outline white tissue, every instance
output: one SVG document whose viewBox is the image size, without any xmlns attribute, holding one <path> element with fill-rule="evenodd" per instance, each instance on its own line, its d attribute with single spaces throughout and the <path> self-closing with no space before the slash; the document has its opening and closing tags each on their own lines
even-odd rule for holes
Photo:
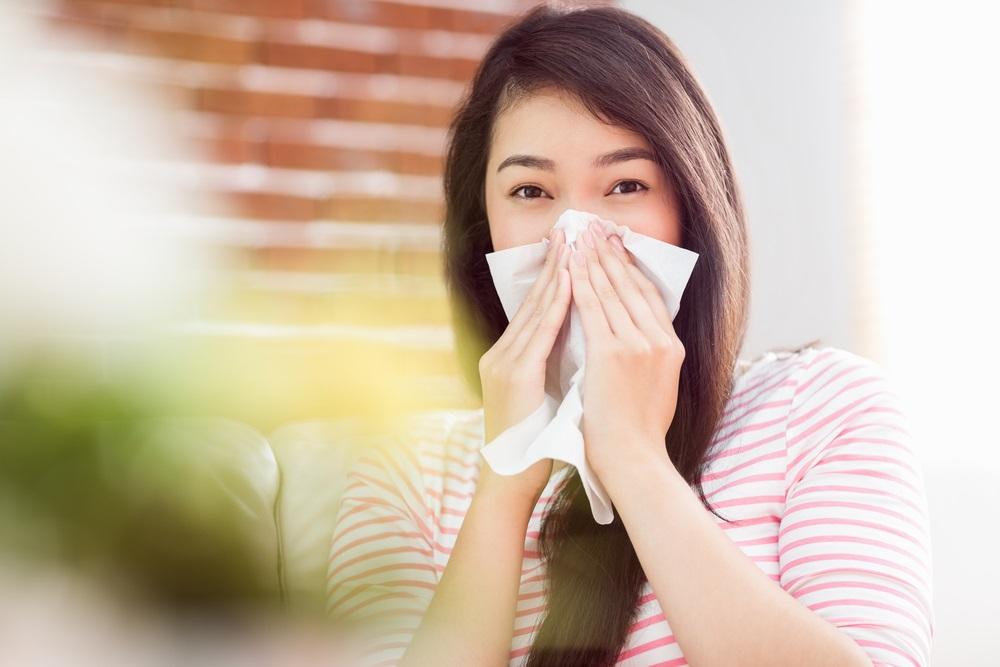
<svg viewBox="0 0 1000 667">
<path fill-rule="evenodd" d="M 545 399 L 532 414 L 498 435 L 479 450 L 490 466 L 498 474 L 515 475 L 546 457 L 576 466 L 597 524 L 611 524 L 614 516 L 608 494 L 587 463 L 580 426 L 582 417 L 582 389 L 585 355 L 585 337 L 577 306 L 571 302 L 569 314 L 556 338 L 547 362 Z M 699 255 L 691 251 L 633 231 L 626 226 L 607 221 L 592 213 L 566 208 L 553 227 L 564 229 L 566 243 L 574 247 L 579 235 L 593 219 L 618 235 L 638 267 L 658 289 L 673 320 L 678 312 L 681 296 Z M 549 242 L 546 238 L 539 242 L 485 254 L 499 298 L 509 322 L 517 311 L 542 269 Z"/>
</svg>

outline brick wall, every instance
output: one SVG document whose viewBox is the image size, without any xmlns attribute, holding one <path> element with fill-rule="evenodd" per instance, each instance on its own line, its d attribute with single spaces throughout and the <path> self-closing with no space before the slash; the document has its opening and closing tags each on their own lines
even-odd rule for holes
<svg viewBox="0 0 1000 667">
<path fill-rule="evenodd" d="M 179 135 L 201 149 L 198 159 L 164 165 L 165 172 L 196 191 L 219 195 L 201 210 L 192 211 L 188 227 L 207 242 L 224 245 L 233 259 L 224 284 L 214 285 L 212 307 L 184 326 L 187 333 L 224 352 L 235 342 L 253 355 L 224 372 L 245 384 L 270 387 L 235 406 L 213 406 L 245 419 L 265 407 L 271 422 L 358 409 L 358 374 L 413 372 L 418 382 L 403 391 L 425 405 L 472 405 L 455 367 L 439 250 L 443 208 L 441 178 L 446 129 L 455 106 L 490 41 L 512 17 L 536 3 L 524 0 L 460 3 L 454 0 L 58 0 L 35 10 L 50 26 L 94 38 L 96 47 L 68 55 L 75 63 L 115 72 L 167 94 L 178 120 Z M 344 346 L 357 346 L 361 368 L 343 368 Z M 375 382 L 372 392 L 385 393 Z"/>
</svg>

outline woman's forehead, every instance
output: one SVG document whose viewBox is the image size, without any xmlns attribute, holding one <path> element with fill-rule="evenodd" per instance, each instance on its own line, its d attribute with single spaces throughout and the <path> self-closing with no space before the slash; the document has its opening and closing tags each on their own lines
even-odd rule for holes
<svg viewBox="0 0 1000 667">
<path fill-rule="evenodd" d="M 497 119 L 490 151 L 490 163 L 494 168 L 512 154 L 532 154 L 555 160 L 587 160 L 617 148 L 634 147 L 650 148 L 642 136 L 630 129 L 604 122 L 594 116 L 575 98 L 567 94 L 546 92 L 532 94 L 521 99 L 510 107 Z"/>
</svg>

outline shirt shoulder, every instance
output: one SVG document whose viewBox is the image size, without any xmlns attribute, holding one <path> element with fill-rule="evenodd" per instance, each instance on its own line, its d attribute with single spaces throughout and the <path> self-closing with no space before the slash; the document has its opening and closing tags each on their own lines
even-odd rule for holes
<svg viewBox="0 0 1000 667">
<path fill-rule="evenodd" d="M 885 373 L 876 362 L 842 348 L 810 345 L 793 350 L 769 350 L 752 359 L 740 359 L 734 368 L 732 389 L 722 418 L 718 426 L 710 459 L 731 464 L 750 463 L 759 468 L 772 458 L 794 460 L 807 450 L 818 452 L 816 448 L 828 444 L 851 417 L 850 405 L 861 409 L 875 409 L 874 403 L 898 410 L 895 394 Z M 786 488 L 793 480 L 788 478 Z"/>
<path fill-rule="evenodd" d="M 841 348 L 827 346 L 820 348 L 810 348 L 795 356 L 791 398 L 785 428 L 787 467 L 786 488 L 791 487 L 826 453 L 836 439 L 865 424 L 878 423 L 881 427 L 909 435 L 910 431 L 907 416 L 893 382 L 881 365 L 866 357 Z M 914 456 L 906 439 L 906 446 L 895 450 L 909 457 Z"/>
<path fill-rule="evenodd" d="M 761 454 L 762 448 L 773 449 L 772 444 L 780 444 L 802 353 L 770 350 L 750 359 L 738 359 L 733 371 L 731 390 L 723 413 L 717 426 L 708 460 L 721 465 L 726 458 L 726 465 L 747 462 Z"/>
<path fill-rule="evenodd" d="M 424 504 L 436 529 L 450 522 L 452 517 L 461 515 L 471 502 L 478 479 L 480 454 L 484 436 L 483 408 L 473 409 L 440 409 L 414 414 L 404 421 L 404 433 L 401 437 L 405 441 L 405 447 L 410 453 L 411 463 L 419 472 Z M 448 521 L 443 517 L 449 515 Z"/>
<path fill-rule="evenodd" d="M 403 432 L 400 437 L 419 459 L 423 468 L 469 476 L 468 469 L 478 466 L 479 452 L 484 438 L 483 409 L 442 409 L 413 414 L 404 421 Z M 474 481 L 474 474 L 469 481 Z"/>
</svg>

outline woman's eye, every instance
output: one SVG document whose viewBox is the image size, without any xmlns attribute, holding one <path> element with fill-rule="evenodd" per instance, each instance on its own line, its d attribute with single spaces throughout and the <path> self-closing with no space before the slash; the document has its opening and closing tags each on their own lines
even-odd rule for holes
<svg viewBox="0 0 1000 667">
<path fill-rule="evenodd" d="M 528 191 L 532 191 L 544 192 L 538 186 L 530 185 L 523 185 L 525 186 L 520 186 L 510 193 L 510 196 L 516 199 L 531 199 L 540 198 L 537 196 L 522 196 L 517 194 L 518 192 L 523 190 Z"/>
<path fill-rule="evenodd" d="M 526 200 L 541 198 L 544 194 L 544 190 L 537 186 L 531 185 L 521 185 L 510 193 L 511 198 Z M 634 194 L 649 189 L 646 185 L 638 181 L 632 180 L 626 180 L 616 184 L 612 190 L 612 194 Z M 615 192 L 621 186 L 629 186 L 627 190 L 623 191 Z M 517 194 L 523 190 L 524 194 Z"/>
<path fill-rule="evenodd" d="M 633 189 L 629 191 L 624 192 L 620 192 L 617 194 L 632 194 L 644 190 L 648 190 L 648 187 L 638 181 L 630 180 L 622 181 L 615 185 L 611 192 L 614 193 L 619 186 L 632 184 L 637 186 L 642 189 Z"/>
</svg>

